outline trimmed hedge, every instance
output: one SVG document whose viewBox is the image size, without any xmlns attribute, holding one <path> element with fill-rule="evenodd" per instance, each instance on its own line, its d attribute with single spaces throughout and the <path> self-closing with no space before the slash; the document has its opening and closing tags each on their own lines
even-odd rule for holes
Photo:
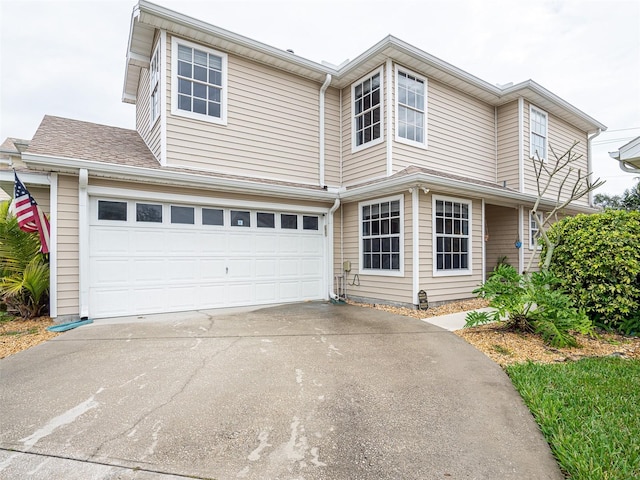
<svg viewBox="0 0 640 480">
<path fill-rule="evenodd" d="M 640 211 L 605 210 L 605 212 L 588 215 L 581 214 L 574 217 L 568 217 L 553 225 L 548 232 L 551 239 L 559 238 L 559 242 L 554 252 L 550 270 L 559 278 L 564 289 L 573 298 L 576 305 L 585 311 L 595 324 L 607 328 L 612 328 L 627 334 L 631 333 L 640 334 Z M 547 247 L 543 247 L 542 259 L 545 255 Z"/>
</svg>

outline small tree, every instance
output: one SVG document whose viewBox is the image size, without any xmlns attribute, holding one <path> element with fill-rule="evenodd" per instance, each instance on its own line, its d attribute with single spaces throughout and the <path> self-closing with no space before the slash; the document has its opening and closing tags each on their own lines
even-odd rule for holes
<svg viewBox="0 0 640 480">
<path fill-rule="evenodd" d="M 537 190 L 537 198 L 532 211 L 533 218 L 538 228 L 539 236 L 542 240 L 546 248 L 545 258 L 541 267 L 543 271 L 549 269 L 554 250 L 559 238 L 551 239 L 548 234 L 548 230 L 552 223 L 558 220 L 558 214 L 571 203 L 582 198 L 590 192 L 606 183 L 599 178 L 594 181 L 591 180 L 591 172 L 584 174 L 580 168 L 575 168 L 575 163 L 582 158 L 582 154 L 575 153 L 574 148 L 580 143 L 576 140 L 569 149 L 559 157 L 551 145 L 549 147 L 554 157 L 554 161 L 543 161 L 537 151 L 533 163 L 536 178 Z M 538 215 L 538 207 L 556 180 L 560 180 L 559 186 L 555 199 L 555 207 L 545 215 Z M 525 272 L 529 272 L 536 257 L 538 238 L 534 238 L 534 249 Z M 541 179 L 543 171 L 547 175 L 545 180 Z M 570 178 L 573 173 L 577 175 L 574 179 Z"/>
</svg>

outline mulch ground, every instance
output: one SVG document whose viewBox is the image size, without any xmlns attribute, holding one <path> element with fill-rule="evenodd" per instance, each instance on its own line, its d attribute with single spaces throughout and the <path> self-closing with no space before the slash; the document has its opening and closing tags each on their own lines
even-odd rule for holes
<svg viewBox="0 0 640 480">
<path fill-rule="evenodd" d="M 5 320 L 0 321 L 0 359 L 29 348 L 61 334 L 59 333 L 47 331 L 46 328 L 55 323 L 48 317 L 40 317 L 31 320 L 15 319 L 7 321 Z"/>
</svg>

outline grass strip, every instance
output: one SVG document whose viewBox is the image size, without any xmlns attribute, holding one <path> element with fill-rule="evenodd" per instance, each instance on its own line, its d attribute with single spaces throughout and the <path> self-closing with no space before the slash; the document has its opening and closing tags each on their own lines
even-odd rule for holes
<svg viewBox="0 0 640 480">
<path fill-rule="evenodd" d="M 573 480 L 623 480 L 640 478 L 640 360 L 628 360 L 616 358 L 593 358 L 559 364 L 537 364 L 531 362 L 509 366 L 506 370 L 516 388 L 533 414 L 562 469 Z"/>
</svg>

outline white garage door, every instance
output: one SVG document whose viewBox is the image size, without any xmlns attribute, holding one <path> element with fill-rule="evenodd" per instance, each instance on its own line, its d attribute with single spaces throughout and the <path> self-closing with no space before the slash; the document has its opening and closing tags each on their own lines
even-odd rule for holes
<svg viewBox="0 0 640 480">
<path fill-rule="evenodd" d="M 217 207 L 91 198 L 89 249 L 89 315 L 94 318 L 224 307 L 323 299 L 325 295 L 324 264 L 324 215 L 260 209 Z"/>
</svg>

